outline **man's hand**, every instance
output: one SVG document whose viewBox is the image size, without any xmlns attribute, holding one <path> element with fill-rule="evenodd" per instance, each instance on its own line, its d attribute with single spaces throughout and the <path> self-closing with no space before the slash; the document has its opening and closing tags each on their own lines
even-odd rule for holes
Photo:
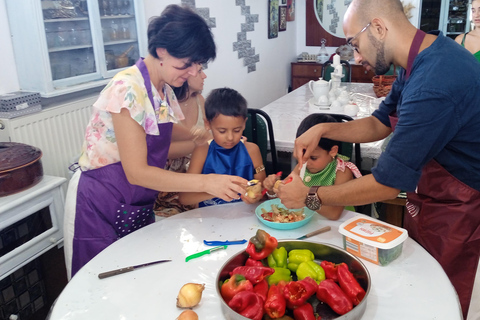
<svg viewBox="0 0 480 320">
<path fill-rule="evenodd" d="M 312 151 L 317 147 L 321 137 L 322 133 L 321 124 L 319 124 L 312 127 L 300 136 L 295 140 L 294 151 L 293 155 L 297 160 L 300 167 L 307 161 Z"/>
<path fill-rule="evenodd" d="M 296 209 L 305 207 L 305 200 L 309 190 L 309 187 L 305 186 L 302 180 L 299 175 L 293 172 L 283 181 L 291 181 L 286 183 L 284 182 L 278 184 L 276 188 L 273 189 L 287 209 Z"/>
</svg>

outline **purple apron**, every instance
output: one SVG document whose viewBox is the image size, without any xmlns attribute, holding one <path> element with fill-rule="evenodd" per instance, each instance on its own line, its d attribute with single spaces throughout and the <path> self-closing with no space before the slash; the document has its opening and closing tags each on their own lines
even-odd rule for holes
<svg viewBox="0 0 480 320">
<path fill-rule="evenodd" d="M 409 236 L 420 244 L 440 263 L 456 290 L 459 297 L 464 317 L 466 318 L 471 298 L 476 271 L 480 256 L 480 214 L 480 192 L 466 185 L 453 176 L 437 162 L 433 159 L 424 166 L 416 191 L 407 193 L 407 213 L 404 217 L 404 227 L 409 231 Z M 390 115 L 391 130 L 394 130 L 399 118 L 395 115 Z M 411 65 L 407 69 L 406 79 L 410 73 Z"/>
<path fill-rule="evenodd" d="M 100 168 L 82 172 L 79 180 L 77 196 L 75 223 L 75 233 L 73 239 L 72 276 L 84 265 L 105 248 L 120 238 L 151 223 L 155 222 L 153 207 L 158 191 L 130 184 L 127 179 L 121 163 L 117 162 Z M 172 123 L 158 124 L 160 134 L 156 136 L 146 134 L 147 150 L 147 159 L 148 165 L 163 168 L 166 162 L 171 139 Z M 150 102 L 155 106 L 148 71 L 142 59 L 139 59 L 136 64 L 142 74 Z"/>
</svg>

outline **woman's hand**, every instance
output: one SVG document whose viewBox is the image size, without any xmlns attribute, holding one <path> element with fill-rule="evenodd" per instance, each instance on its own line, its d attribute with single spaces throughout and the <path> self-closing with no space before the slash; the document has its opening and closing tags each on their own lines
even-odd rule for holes
<svg viewBox="0 0 480 320">
<path fill-rule="evenodd" d="M 193 137 L 193 141 L 197 146 L 200 145 L 206 144 L 207 142 L 213 138 L 211 131 L 207 130 L 203 127 L 199 126 L 194 126 L 190 129 L 190 133 L 191 133 Z"/>
<path fill-rule="evenodd" d="M 213 174 L 205 175 L 205 191 L 209 194 L 226 201 L 230 201 L 234 200 L 239 199 L 241 195 L 245 194 L 248 180 L 237 176 L 225 175 Z"/>
<path fill-rule="evenodd" d="M 291 181 L 286 183 L 284 182 L 278 184 L 277 188 L 273 189 L 282 202 L 286 208 L 291 209 L 303 208 L 305 205 L 305 200 L 309 190 L 309 187 L 305 186 L 302 180 L 298 174 L 293 172 L 283 181 Z"/>
</svg>

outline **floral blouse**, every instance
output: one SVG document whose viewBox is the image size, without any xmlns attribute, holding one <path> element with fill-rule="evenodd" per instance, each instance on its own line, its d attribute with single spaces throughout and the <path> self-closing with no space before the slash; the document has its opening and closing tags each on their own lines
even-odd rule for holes
<svg viewBox="0 0 480 320">
<path fill-rule="evenodd" d="M 184 119 L 184 117 L 172 88 L 166 84 L 163 89 L 165 100 L 161 99 L 160 95 L 152 83 L 153 107 L 148 95 L 141 72 L 136 65 L 116 74 L 101 93 L 99 97 L 93 105 L 93 113 L 87 127 L 81 155 L 78 162 L 83 171 L 99 168 L 120 161 L 112 119 L 111 113 L 119 113 L 124 108 L 128 110 L 132 119 L 144 128 L 146 134 L 153 135 L 159 135 L 158 123 L 177 122 Z"/>
</svg>

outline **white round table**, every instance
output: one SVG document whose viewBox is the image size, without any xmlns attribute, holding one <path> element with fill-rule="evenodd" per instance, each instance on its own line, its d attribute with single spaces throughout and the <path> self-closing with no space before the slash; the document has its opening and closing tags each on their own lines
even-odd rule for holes
<svg viewBox="0 0 480 320">
<path fill-rule="evenodd" d="M 220 301 L 215 288 L 217 273 L 223 264 L 232 256 L 245 249 L 246 245 L 233 245 L 185 263 L 185 256 L 210 248 L 203 244 L 203 240 L 247 240 L 255 234 L 257 229 L 263 229 L 278 239 L 293 239 L 327 225 L 332 227 L 331 231 L 312 237 L 307 240 L 342 246 L 342 235 L 337 231 L 340 224 L 358 213 L 344 211 L 339 221 L 329 221 L 317 214 L 306 226 L 293 230 L 279 230 L 268 228 L 259 221 L 254 213 L 256 205 L 234 203 L 189 211 L 160 221 L 135 232 L 117 241 L 94 258 L 75 275 L 58 298 L 51 311 L 49 320 L 98 319 L 120 319 L 124 320 L 157 319 L 176 319 L 182 310 L 176 307 L 176 298 L 181 287 L 188 282 L 204 283 L 206 287 L 200 304 L 194 309 L 202 320 L 212 319 L 222 319 Z M 441 267 L 419 244 L 409 238 L 404 242 L 402 255 L 384 268 L 363 260 L 370 274 L 372 282 L 363 319 L 391 320 L 396 319 L 463 319 L 455 290 Z M 100 280 L 98 274 L 106 271 L 163 259 L 169 259 L 173 261 L 142 268 L 130 272 Z"/>
</svg>

